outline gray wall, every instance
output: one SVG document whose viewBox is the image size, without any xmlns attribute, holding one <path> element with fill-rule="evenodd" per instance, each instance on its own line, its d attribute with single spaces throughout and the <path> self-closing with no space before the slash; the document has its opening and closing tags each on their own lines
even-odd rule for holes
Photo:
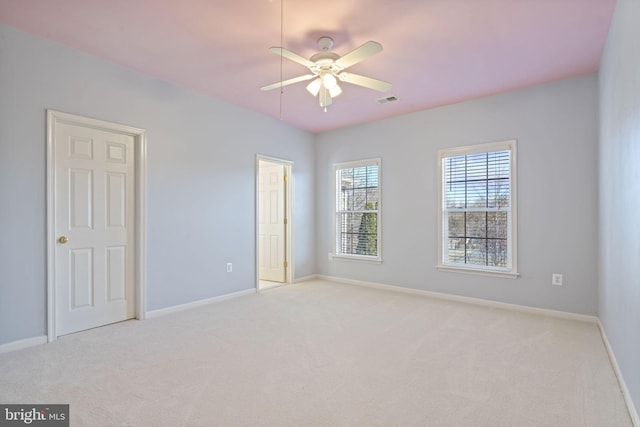
<svg viewBox="0 0 640 427">
<path fill-rule="evenodd" d="M 426 111 L 319 135 L 317 139 L 317 266 L 320 274 L 558 310 L 593 315 L 597 312 L 597 167 L 598 101 L 597 78 L 594 74 Z M 439 149 L 509 139 L 518 139 L 518 250 L 520 279 L 485 277 L 436 271 L 437 242 L 436 156 Z M 382 157 L 382 265 L 339 260 L 328 261 L 327 253 L 332 251 L 332 163 Z M 564 287 L 551 286 L 551 273 L 564 273 Z"/>
<path fill-rule="evenodd" d="M 295 275 L 299 277 L 315 274 L 314 136 L 270 119 L 214 99 L 208 98 L 65 47 L 0 25 L 0 344 L 46 334 L 46 245 L 45 110 L 49 108 L 147 129 L 148 149 L 148 309 L 152 310 L 252 288 L 255 281 L 254 251 L 255 165 L 257 153 L 295 161 L 294 228 Z M 225 264 L 228 260 L 234 263 L 234 273 L 226 273 Z"/>
<path fill-rule="evenodd" d="M 640 0 L 618 0 L 601 64 L 600 75 L 600 191 L 600 263 L 599 312 L 601 320 L 636 408 L 640 408 L 640 148 L 640 24 Z"/>
<path fill-rule="evenodd" d="M 250 288 L 254 280 L 254 169 L 256 153 L 295 160 L 294 243 L 297 278 L 316 273 L 586 314 L 597 313 L 597 185 L 598 83 L 595 74 L 349 128 L 315 136 L 217 100 L 202 96 L 54 43 L 0 25 L 0 231 L 0 344 L 45 334 L 45 109 L 50 108 L 144 128 L 148 130 L 148 309 L 157 309 Z M 520 278 L 515 280 L 440 272 L 436 271 L 436 155 L 437 149 L 514 138 L 518 140 L 518 249 Z M 332 244 L 331 167 L 333 163 L 381 156 L 383 163 L 383 261 L 382 265 L 326 260 Z M 564 273 L 564 287 L 554 287 L 549 283 L 553 272 Z M 224 272 L 225 262 L 234 261 L 234 274 Z"/>
</svg>

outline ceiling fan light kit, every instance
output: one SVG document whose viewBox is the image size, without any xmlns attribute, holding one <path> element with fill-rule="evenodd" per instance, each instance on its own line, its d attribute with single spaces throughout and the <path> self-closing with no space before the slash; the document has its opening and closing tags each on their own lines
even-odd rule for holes
<svg viewBox="0 0 640 427">
<path fill-rule="evenodd" d="M 320 78 L 317 78 L 308 84 L 306 88 L 314 97 L 318 95 L 319 92 L 322 85 L 322 82 Z"/>
<path fill-rule="evenodd" d="M 326 112 L 333 99 L 342 93 L 342 89 L 338 83 L 338 81 L 352 84 L 383 92 L 389 91 L 392 87 L 391 83 L 376 79 L 343 71 L 349 67 L 358 63 L 383 50 L 382 45 L 374 41 L 369 41 L 343 56 L 330 51 L 333 46 L 333 39 L 329 37 L 321 37 L 318 41 L 321 51 L 308 59 L 282 47 L 271 47 L 270 51 L 284 58 L 291 60 L 307 67 L 312 74 L 308 74 L 264 86 L 260 89 L 266 91 L 304 81 L 312 80 L 305 88 L 314 96 L 318 96 L 320 105 Z"/>
</svg>

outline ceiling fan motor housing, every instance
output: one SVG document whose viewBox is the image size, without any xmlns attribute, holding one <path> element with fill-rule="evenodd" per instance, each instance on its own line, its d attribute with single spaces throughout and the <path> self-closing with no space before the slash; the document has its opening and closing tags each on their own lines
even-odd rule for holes
<svg viewBox="0 0 640 427">
<path fill-rule="evenodd" d="M 312 56 L 310 59 L 314 64 L 310 67 L 309 67 L 311 71 L 315 73 L 328 72 L 337 73 L 343 70 L 334 62 L 341 56 L 333 52 L 323 51 Z"/>
</svg>

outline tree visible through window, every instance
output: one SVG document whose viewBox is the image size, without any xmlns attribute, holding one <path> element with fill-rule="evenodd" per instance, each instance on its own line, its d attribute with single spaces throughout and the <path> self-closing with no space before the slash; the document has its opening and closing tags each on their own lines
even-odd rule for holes
<svg viewBox="0 0 640 427">
<path fill-rule="evenodd" d="M 380 245 L 379 238 L 380 226 L 379 222 L 380 210 L 380 159 L 339 164 L 335 166 L 336 192 L 336 223 L 335 244 L 336 256 L 349 256 L 380 260 Z"/>
<path fill-rule="evenodd" d="M 446 266 L 469 267 L 511 272 L 515 270 L 513 263 L 515 256 L 513 225 L 513 196 L 515 141 L 441 151 L 440 155 L 441 169 L 441 201 L 442 221 L 440 232 L 442 247 L 440 264 Z"/>
</svg>

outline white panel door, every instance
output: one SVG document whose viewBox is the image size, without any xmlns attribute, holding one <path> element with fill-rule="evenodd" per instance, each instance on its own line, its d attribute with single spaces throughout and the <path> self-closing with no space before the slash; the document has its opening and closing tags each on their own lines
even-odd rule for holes
<svg viewBox="0 0 640 427">
<path fill-rule="evenodd" d="M 62 335 L 128 319 L 135 317 L 135 296 L 134 163 L 134 141 L 132 136 L 76 125 L 57 123 L 55 130 L 55 228 L 57 237 L 55 259 L 56 335 Z"/>
<path fill-rule="evenodd" d="M 259 194 L 258 201 L 259 205 L 258 232 L 259 256 L 259 279 L 277 282 L 285 282 L 285 202 L 285 165 L 259 161 Z"/>
</svg>

